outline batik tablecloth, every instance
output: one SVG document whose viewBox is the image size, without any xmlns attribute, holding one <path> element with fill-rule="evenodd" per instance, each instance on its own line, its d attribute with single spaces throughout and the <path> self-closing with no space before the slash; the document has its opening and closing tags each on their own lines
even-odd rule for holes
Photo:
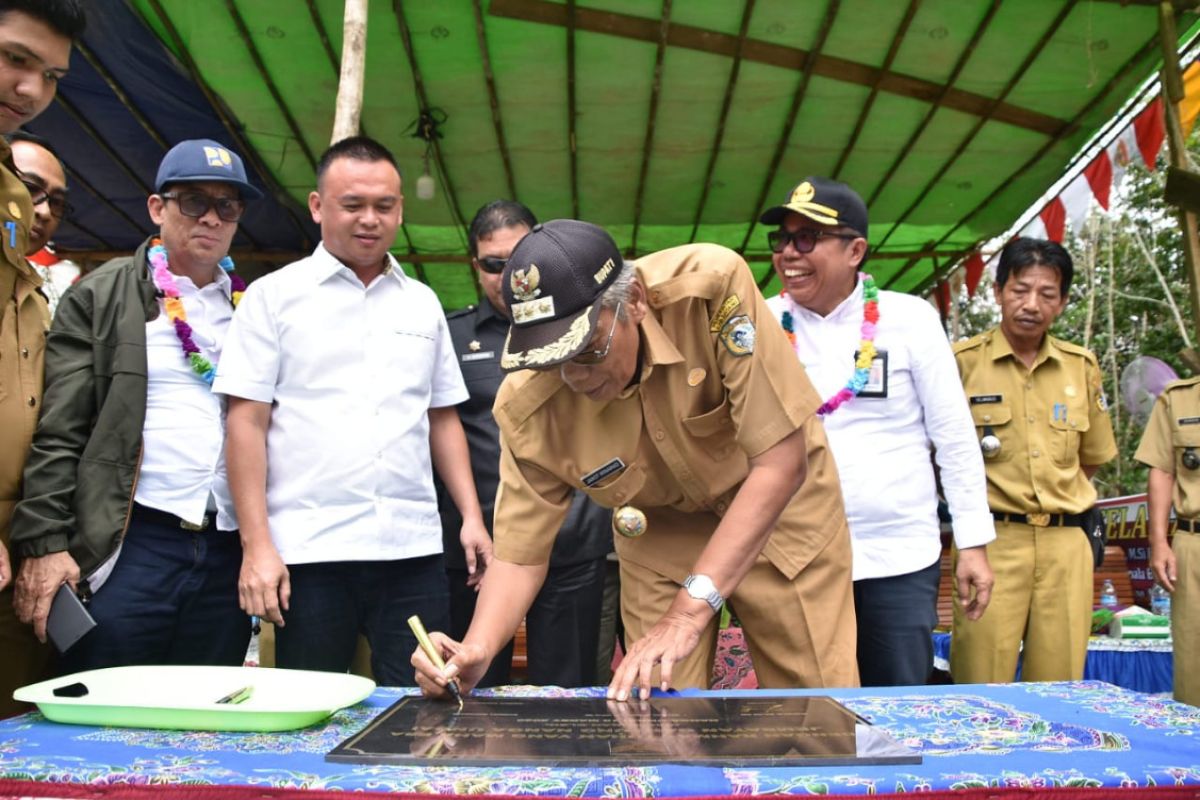
<svg viewBox="0 0 1200 800">
<path fill-rule="evenodd" d="M 795 692 L 832 695 L 924 756 L 922 765 L 806 768 L 728 768 L 670 765 L 602 768 L 542 768 L 529 766 L 434 768 L 326 763 L 323 755 L 405 693 L 382 688 L 363 703 L 335 714 L 327 723 L 296 732 L 265 734 L 233 734 L 94 728 L 50 723 L 35 713 L 0 722 L 0 778 L 29 781 L 87 783 L 98 789 L 116 784 L 176 784 L 445 793 L 613 797 L 756 794 L 860 794 L 959 788 L 1200 786 L 1200 709 L 1098 682 L 947 686 Z M 602 690 L 561 690 L 512 687 L 496 691 L 503 695 L 596 695 Z"/>
</svg>

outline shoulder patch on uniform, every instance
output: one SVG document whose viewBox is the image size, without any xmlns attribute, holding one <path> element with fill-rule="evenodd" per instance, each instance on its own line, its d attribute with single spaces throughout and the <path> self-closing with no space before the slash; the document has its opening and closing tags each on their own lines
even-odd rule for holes
<svg viewBox="0 0 1200 800">
<path fill-rule="evenodd" d="M 738 315 L 729 319 L 722 328 L 719 335 L 721 342 L 732 355 L 739 357 L 753 354 L 756 341 L 756 331 L 753 323 L 747 315 Z"/>
<path fill-rule="evenodd" d="M 463 308 L 446 313 L 446 319 L 453 319 L 465 316 L 474 312 L 477 307 L 474 303 Z"/>
<path fill-rule="evenodd" d="M 734 311 L 740 306 L 741 302 L 737 294 L 732 294 L 722 303 L 717 312 L 712 319 L 710 326 L 710 331 L 716 333 L 720 331 Z"/>
<path fill-rule="evenodd" d="M 971 349 L 982 346 L 987 340 L 987 333 L 982 333 L 965 340 L 953 343 L 951 348 L 955 354 Z"/>
</svg>

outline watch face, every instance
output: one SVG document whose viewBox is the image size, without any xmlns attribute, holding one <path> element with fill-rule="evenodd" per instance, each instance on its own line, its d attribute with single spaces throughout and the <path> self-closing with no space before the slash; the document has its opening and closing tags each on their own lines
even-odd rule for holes
<svg viewBox="0 0 1200 800">
<path fill-rule="evenodd" d="M 715 592 L 715 586 L 710 578 L 704 575 L 694 575 L 689 580 L 687 590 L 689 595 L 693 598 L 707 600 L 709 595 Z"/>
</svg>

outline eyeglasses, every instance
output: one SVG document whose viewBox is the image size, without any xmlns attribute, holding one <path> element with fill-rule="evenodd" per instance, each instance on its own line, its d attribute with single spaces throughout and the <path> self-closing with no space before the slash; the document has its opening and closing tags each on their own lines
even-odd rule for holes
<svg viewBox="0 0 1200 800">
<path fill-rule="evenodd" d="M 604 361 L 609 353 L 619 318 L 622 303 L 618 302 L 614 310 L 612 326 L 609 333 L 603 350 L 590 350 L 582 352 L 570 360 L 578 365 L 590 366 L 597 365 Z"/>
<path fill-rule="evenodd" d="M 166 200 L 176 200 L 183 215 L 198 219 L 204 216 L 211 209 L 215 209 L 218 217 L 225 222 L 238 222 L 245 209 L 245 203 L 239 198 L 215 197 L 199 191 L 161 192 L 160 197 Z"/>
<path fill-rule="evenodd" d="M 480 268 L 483 271 L 490 274 L 498 274 L 502 273 L 507 263 L 507 258 L 481 257 L 483 258 L 474 258 L 475 262 Z"/>
<path fill-rule="evenodd" d="M 31 202 L 34 207 L 44 202 L 48 204 L 51 215 L 55 218 L 61 220 L 74 210 L 67 201 L 64 195 L 58 193 L 52 194 L 43 186 L 31 181 L 23 179 L 22 182 L 30 194 Z"/>
<path fill-rule="evenodd" d="M 812 252 L 820 239 L 827 238 L 839 238 L 845 240 L 852 240 L 860 237 L 856 234 L 839 233 L 809 228 L 802 228 L 791 232 L 781 229 L 768 232 L 767 238 L 770 249 L 774 253 L 781 253 L 790 241 L 797 252 L 802 254 Z"/>
</svg>

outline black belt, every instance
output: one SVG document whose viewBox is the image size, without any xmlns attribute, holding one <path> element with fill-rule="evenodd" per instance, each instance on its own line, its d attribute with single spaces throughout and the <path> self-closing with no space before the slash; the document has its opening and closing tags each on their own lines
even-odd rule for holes
<svg viewBox="0 0 1200 800">
<path fill-rule="evenodd" d="M 169 527 L 196 532 L 206 530 L 213 521 L 212 515 L 206 514 L 199 524 L 190 522 L 170 513 L 139 504 L 133 504 L 133 516 L 143 521 Z"/>
<path fill-rule="evenodd" d="M 1031 525 L 1037 527 L 1074 527 L 1083 528 L 1085 524 L 1085 514 L 1050 514 L 1046 513 L 1026 514 L 1016 514 L 992 511 L 992 515 L 996 521 Z"/>
<path fill-rule="evenodd" d="M 1176 530 L 1179 530 L 1190 533 L 1195 533 L 1200 532 L 1200 521 L 1177 518 L 1176 521 Z"/>
</svg>

